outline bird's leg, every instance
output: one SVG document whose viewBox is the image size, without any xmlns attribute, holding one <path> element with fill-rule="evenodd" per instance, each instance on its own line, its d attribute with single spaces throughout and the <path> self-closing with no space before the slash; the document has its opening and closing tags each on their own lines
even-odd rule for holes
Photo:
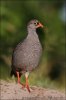
<svg viewBox="0 0 66 100">
<path fill-rule="evenodd" d="M 18 83 L 21 84 L 23 89 L 24 87 L 25 89 L 25 86 L 30 93 L 29 83 L 28 85 L 28 80 L 29 72 L 26 72 L 25 75 L 26 82 L 25 85 L 21 83 L 20 83 L 20 79 L 19 72 L 16 72 L 18 80 Z"/>
<path fill-rule="evenodd" d="M 20 83 L 20 81 L 19 72 L 16 72 L 18 80 L 18 83 Z"/>
<path fill-rule="evenodd" d="M 16 72 L 18 80 L 18 83 L 22 85 L 22 87 L 25 87 L 25 85 L 20 82 L 20 79 L 19 72 Z"/>
<path fill-rule="evenodd" d="M 25 86 L 30 93 L 30 90 L 28 80 L 29 72 L 26 72 L 25 75 L 26 81 Z"/>
</svg>

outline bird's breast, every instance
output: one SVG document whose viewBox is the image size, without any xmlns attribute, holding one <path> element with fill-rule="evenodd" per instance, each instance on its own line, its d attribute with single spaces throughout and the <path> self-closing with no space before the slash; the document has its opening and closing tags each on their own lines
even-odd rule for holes
<svg viewBox="0 0 66 100">
<path fill-rule="evenodd" d="M 29 70 L 31 69 L 29 68 L 35 69 L 33 68 L 37 67 L 38 64 L 42 53 L 42 47 L 39 41 L 31 41 L 25 40 L 25 42 L 21 44 L 19 44 L 21 45 L 17 47 L 15 53 L 14 51 L 13 63 L 14 61 L 14 66 L 18 67 L 22 67 L 26 66 L 26 69 Z"/>
</svg>

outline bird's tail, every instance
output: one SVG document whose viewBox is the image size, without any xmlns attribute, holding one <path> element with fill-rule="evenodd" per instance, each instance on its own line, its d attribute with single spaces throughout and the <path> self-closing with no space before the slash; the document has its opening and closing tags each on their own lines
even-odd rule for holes
<svg viewBox="0 0 66 100">
<path fill-rule="evenodd" d="M 16 73 L 18 70 L 19 74 L 19 76 L 20 78 L 22 74 L 21 71 L 20 73 L 21 69 L 17 69 L 17 70 L 14 68 L 12 68 L 11 71 L 10 75 L 12 78 L 13 74 L 16 78 L 17 77 L 17 73 Z"/>
<path fill-rule="evenodd" d="M 17 76 L 15 71 L 12 69 L 10 74 L 11 78 L 14 74 L 15 78 Z"/>
</svg>

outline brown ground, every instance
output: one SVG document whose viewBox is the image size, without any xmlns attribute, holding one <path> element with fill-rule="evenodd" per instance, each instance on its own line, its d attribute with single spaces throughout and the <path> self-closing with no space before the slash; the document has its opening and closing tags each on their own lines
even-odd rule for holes
<svg viewBox="0 0 66 100">
<path fill-rule="evenodd" d="M 11 81 L 10 83 L 3 81 L 0 82 L 0 88 L 1 86 L 0 91 L 1 91 L 0 95 L 1 94 L 0 100 L 65 100 L 66 98 L 65 99 L 65 95 L 64 91 L 63 93 L 58 91 L 58 90 L 47 89 L 40 87 L 32 86 L 31 89 L 31 93 L 29 93 L 26 89 L 22 89 L 21 85 L 17 84 L 14 82 L 12 83 Z"/>
</svg>

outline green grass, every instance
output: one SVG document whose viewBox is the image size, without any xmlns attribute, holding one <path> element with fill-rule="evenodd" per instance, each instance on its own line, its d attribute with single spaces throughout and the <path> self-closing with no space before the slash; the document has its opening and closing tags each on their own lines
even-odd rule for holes
<svg viewBox="0 0 66 100">
<path fill-rule="evenodd" d="M 0 79 L 2 79 L 6 80 L 10 78 L 10 68 L 8 66 L 4 65 L 5 66 L 1 65 L 0 66 Z"/>
</svg>

